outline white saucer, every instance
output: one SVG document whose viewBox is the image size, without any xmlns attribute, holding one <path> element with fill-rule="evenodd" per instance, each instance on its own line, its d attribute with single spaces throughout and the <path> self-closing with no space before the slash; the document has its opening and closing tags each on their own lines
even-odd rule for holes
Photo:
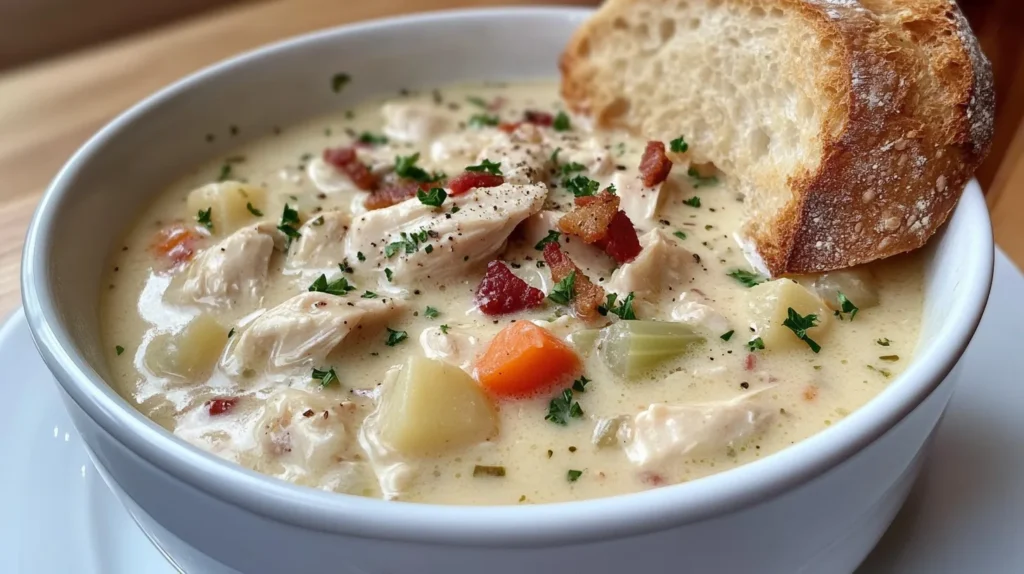
<svg viewBox="0 0 1024 574">
<path fill-rule="evenodd" d="M 857 574 L 915 574 L 1008 573 L 1021 571 L 1024 560 L 1024 348 L 1024 313 L 1019 298 L 1024 292 L 1024 277 L 1000 251 L 996 258 L 995 281 L 987 312 L 965 358 L 964 376 L 938 432 L 932 452 L 905 508 Z M 139 529 L 96 474 L 62 406 L 57 386 L 36 354 L 21 310 L 0 329 L 0 392 L 4 408 L 0 421 L 0 557 L 0 574 L 174 574 L 174 570 Z"/>
</svg>

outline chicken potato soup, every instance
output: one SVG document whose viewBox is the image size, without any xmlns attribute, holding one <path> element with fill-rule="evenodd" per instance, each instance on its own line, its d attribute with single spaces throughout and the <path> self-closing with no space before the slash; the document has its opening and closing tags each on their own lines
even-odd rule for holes
<svg viewBox="0 0 1024 574">
<path fill-rule="evenodd" d="M 301 125 L 284 127 L 203 166 L 170 187 L 144 212 L 111 259 L 102 311 L 113 383 L 140 411 L 193 445 L 257 471 L 314 488 L 388 499 L 459 504 L 537 503 L 609 496 L 698 479 L 764 457 L 836 423 L 884 389 L 909 361 L 917 339 L 921 311 L 922 265 L 915 255 L 838 273 L 768 280 L 749 265 L 734 237 L 743 220 L 743 197 L 714 166 L 690 163 L 686 135 L 660 143 L 622 133 L 597 131 L 563 111 L 554 82 L 474 85 L 395 95 Z M 206 139 L 241 137 L 235 127 Z"/>
</svg>

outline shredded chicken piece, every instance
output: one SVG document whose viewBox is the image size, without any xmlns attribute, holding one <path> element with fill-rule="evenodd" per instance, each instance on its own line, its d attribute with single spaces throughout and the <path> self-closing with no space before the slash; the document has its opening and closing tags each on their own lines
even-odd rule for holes
<svg viewBox="0 0 1024 574">
<path fill-rule="evenodd" d="M 266 283 L 269 263 L 276 241 L 283 242 L 283 238 L 273 225 L 262 223 L 240 229 L 202 252 L 189 264 L 181 290 L 182 294 L 193 301 L 215 307 L 233 307 L 241 301 L 257 298 L 261 295 Z"/>
<path fill-rule="evenodd" d="M 677 303 L 671 309 L 671 319 L 675 321 L 689 324 L 703 328 L 709 333 L 720 335 L 730 330 L 730 323 L 723 315 L 707 304 L 707 300 L 695 291 L 687 291 L 680 296 Z"/>
<path fill-rule="evenodd" d="M 383 130 L 386 136 L 395 141 L 407 143 L 421 143 L 429 141 L 450 130 L 450 120 L 444 111 L 431 104 L 419 103 L 394 102 L 385 104 L 381 111 L 385 124 Z"/>
<path fill-rule="evenodd" d="M 427 358 L 439 360 L 457 367 L 471 375 L 477 355 L 483 350 L 479 338 L 464 330 L 454 327 L 449 327 L 445 330 L 439 327 L 432 327 L 422 330 L 419 340 L 421 348 Z"/>
<path fill-rule="evenodd" d="M 288 266 L 292 268 L 312 269 L 319 271 L 330 269 L 336 270 L 337 266 L 344 258 L 342 242 L 351 222 L 351 218 L 346 212 L 334 210 L 321 213 L 309 219 L 299 230 L 301 235 L 292 248 L 288 257 Z"/>
<path fill-rule="evenodd" d="M 381 274 L 380 285 L 384 290 L 393 285 L 409 285 L 425 278 L 447 279 L 475 268 L 481 263 L 492 260 L 495 254 L 503 248 L 508 237 L 519 223 L 541 210 L 547 194 L 547 186 L 504 184 L 496 187 L 478 188 L 450 200 L 440 209 L 422 204 L 417 200 L 409 200 L 390 207 L 369 212 L 355 219 L 345 239 L 345 253 L 351 265 L 378 270 Z M 392 271 L 390 280 L 383 276 L 384 268 Z M 357 263 L 359 253 L 363 254 L 363 263 Z"/>
<path fill-rule="evenodd" d="M 684 248 L 679 240 L 666 234 L 659 229 L 654 229 L 640 238 L 642 249 L 639 255 L 632 261 L 624 264 L 614 271 L 606 286 L 607 290 L 615 293 L 621 298 L 632 292 L 636 299 L 653 302 L 661 298 L 671 298 L 680 293 L 688 274 L 688 270 L 693 261 L 691 252 Z"/>
<path fill-rule="evenodd" d="M 550 166 L 552 149 L 545 144 L 540 129 L 530 124 L 522 124 L 510 133 L 497 131 L 491 141 L 478 153 L 477 160 L 478 164 L 486 159 L 500 162 L 500 168 L 506 183 L 518 184 L 522 185 L 543 182 Z"/>
<path fill-rule="evenodd" d="M 221 362 L 222 369 L 231 376 L 242 376 L 247 370 L 277 372 L 290 369 L 309 368 L 322 365 L 327 355 L 352 331 L 359 328 L 365 320 L 385 318 L 393 314 L 401 305 L 394 299 L 362 299 L 354 296 L 342 297 L 320 292 L 307 292 L 295 296 L 275 307 L 266 311 L 240 327 L 229 343 Z"/>
<path fill-rule="evenodd" d="M 617 172 L 612 178 L 612 184 L 616 187 L 620 202 L 621 209 L 627 214 L 632 221 L 642 225 L 650 223 L 656 219 L 661 200 L 662 192 L 665 182 L 649 187 L 643 185 L 640 176 Z"/>
<path fill-rule="evenodd" d="M 661 469 L 668 463 L 686 458 L 723 454 L 730 447 L 740 446 L 767 428 L 774 412 L 755 398 L 763 390 L 726 401 L 677 405 L 653 404 L 633 417 L 631 423 L 620 428 L 620 437 L 624 443 L 624 450 L 629 460 L 642 469 L 651 471 Z"/>
</svg>

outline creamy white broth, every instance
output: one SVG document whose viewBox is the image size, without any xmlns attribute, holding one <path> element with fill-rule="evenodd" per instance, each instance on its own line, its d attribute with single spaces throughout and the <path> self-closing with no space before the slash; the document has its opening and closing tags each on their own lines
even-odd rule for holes
<svg viewBox="0 0 1024 574">
<path fill-rule="evenodd" d="M 400 143 L 394 138 L 418 134 L 385 129 L 382 107 L 401 114 L 420 106 L 450 123 L 444 131 L 450 155 L 459 155 L 458 141 L 497 137 L 498 129 L 466 125 L 475 114 L 495 115 L 507 123 L 521 119 L 526 109 L 556 113 L 561 107 L 554 82 L 460 86 L 393 96 L 283 130 L 212 160 L 172 185 L 143 213 L 110 260 L 109 285 L 100 305 L 114 386 L 146 415 L 189 442 L 248 467 L 304 485 L 370 496 L 455 504 L 512 504 L 582 499 L 625 493 L 696 479 L 764 457 L 834 424 L 884 389 L 911 359 L 920 324 L 922 267 L 918 255 L 901 257 L 869 266 L 879 304 L 862 307 L 853 320 L 820 313 L 829 330 L 811 335 L 822 347 L 817 355 L 790 331 L 785 346 L 749 352 L 752 290 L 727 274 L 734 269 L 751 269 L 733 237 L 742 222 L 743 204 L 724 173 L 703 181 L 688 175 L 685 156 L 674 165 L 653 218 L 631 217 L 639 235 L 661 229 L 664 249 L 686 248 L 684 262 L 659 304 L 634 304 L 639 319 L 672 319 L 670 310 L 691 299 L 722 317 L 693 319 L 705 341 L 634 381 L 623 381 L 608 369 L 599 352 L 578 347 L 589 383 L 575 398 L 584 413 L 563 426 L 545 420 L 551 399 L 573 383 L 567 380 L 530 398 L 493 398 L 500 430 L 488 440 L 433 455 L 414 457 L 379 451 L 360 426 L 374 408 L 388 370 L 422 353 L 421 333 L 445 325 L 451 335 L 477 339 L 467 352 L 471 363 L 498 331 L 515 321 L 535 320 L 563 339 L 576 331 L 604 326 L 616 317 L 586 324 L 550 300 L 537 309 L 496 317 L 485 316 L 475 308 L 474 295 L 489 259 L 502 259 L 525 281 L 549 294 L 554 283 L 535 242 L 554 226 L 536 214 L 518 227 L 498 254 L 462 269 L 464 261 L 445 261 L 427 277 L 388 282 L 373 253 L 346 262 L 353 272 L 341 274 L 338 255 L 326 265 L 295 266 L 297 244 L 285 255 L 279 237 L 270 257 L 266 286 L 257 297 L 229 297 L 231 306 L 200 303 L 184 295 L 191 265 L 236 229 L 264 222 L 276 227 L 286 203 L 297 209 L 303 223 L 340 210 L 358 220 L 366 193 L 356 190 L 347 177 L 320 159 L 324 148 L 350 145 L 363 132 L 392 135 L 388 144 L 364 149 L 362 159 L 379 168 L 418 151 L 422 168 L 454 175 L 477 162 L 475 155 L 433 161 L 432 136 L 419 143 Z M 247 365 L 234 370 L 226 358 L 264 312 L 304 292 L 322 272 L 330 282 L 344 275 L 355 287 L 340 304 L 378 305 L 321 361 L 277 368 Z M 600 419 L 635 415 L 660 402 L 685 411 L 692 436 L 701 442 L 692 453 L 637 462 L 640 435 L 622 435 L 603 448 L 591 442 Z M 569 132 L 540 128 L 546 155 L 559 146 L 561 163 L 577 157 L 606 161 L 605 172 L 582 171 L 602 184 L 632 182 L 646 141 L 619 133 L 592 133 L 575 117 Z M 193 190 L 224 177 L 264 189 L 265 199 L 253 191 L 254 209 L 232 228 L 207 230 L 197 223 Z M 159 373 L 159 348 L 202 314 L 208 328 L 192 355 L 216 356 L 213 369 L 173 377 Z M 160 231 L 178 223 L 208 235 L 198 242 L 192 262 L 174 267 L 152 248 Z M 596 285 L 609 285 L 616 265 L 606 254 L 563 232 L 561 245 Z M 573 197 L 561 186 L 562 177 L 544 173 L 539 179 L 551 184 L 544 209 L 569 211 Z M 626 424 L 636 433 L 667 424 L 654 410 Z M 466 196 L 448 199 L 437 212 L 441 218 L 457 203 L 469 210 L 496 199 L 483 196 L 477 205 Z M 339 380 L 323 388 L 311 372 L 333 367 Z M 210 414 L 211 400 L 238 399 L 225 413 Z M 625 199 L 644 200 L 617 185 L 626 212 L 643 212 Z M 476 465 L 504 467 L 504 476 L 473 475 Z M 388 347 L 388 328 L 408 333 L 405 340 Z M 713 435 L 716 429 L 735 430 L 739 424 L 750 428 L 734 437 Z M 436 256 L 445 257 L 443 238 L 431 238 Z M 711 413 L 706 426 L 692 426 L 697 412 Z M 723 321 L 733 333 L 727 342 L 714 327 Z M 486 110 L 469 100 L 503 104 L 495 110 Z M 727 405 L 757 405 L 753 414 Z M 816 277 L 797 277 L 799 283 L 810 288 Z M 583 471 L 574 482 L 567 477 L 570 471 Z M 363 300 L 365 290 L 378 296 Z"/>
</svg>

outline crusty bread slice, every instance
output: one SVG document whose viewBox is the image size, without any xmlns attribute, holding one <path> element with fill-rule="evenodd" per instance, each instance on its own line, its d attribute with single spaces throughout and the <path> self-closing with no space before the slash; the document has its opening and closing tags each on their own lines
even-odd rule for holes
<svg viewBox="0 0 1024 574">
<path fill-rule="evenodd" d="M 825 271 L 864 263 L 921 247 L 948 217 L 969 178 L 987 153 L 993 130 L 994 96 L 990 66 L 954 0 L 610 0 L 574 34 L 562 57 L 562 93 L 572 111 L 591 116 L 599 126 L 623 126 L 646 137 L 666 141 L 684 134 L 695 162 L 713 161 L 746 195 L 748 217 L 743 233 L 772 275 Z"/>
</svg>

